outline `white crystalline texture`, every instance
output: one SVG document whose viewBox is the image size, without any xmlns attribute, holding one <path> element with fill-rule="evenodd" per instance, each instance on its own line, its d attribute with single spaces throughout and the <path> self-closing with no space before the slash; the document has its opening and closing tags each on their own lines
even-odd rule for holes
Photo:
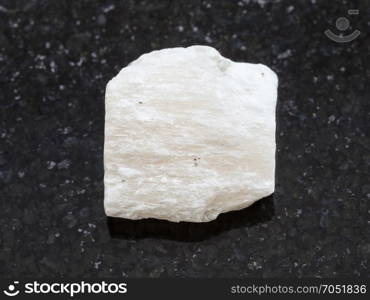
<svg viewBox="0 0 370 300">
<path fill-rule="evenodd" d="M 278 80 L 276 74 L 264 65 L 234 62 L 221 56 L 215 49 L 205 46 L 193 46 L 186 48 L 163 49 L 143 55 L 123 69 L 107 85 L 106 93 L 104 165 L 105 169 L 105 211 L 108 216 L 132 219 L 155 218 L 176 221 L 206 222 L 215 219 L 220 213 L 245 208 L 257 200 L 270 195 L 274 190 L 275 152 L 275 112 Z"/>
</svg>

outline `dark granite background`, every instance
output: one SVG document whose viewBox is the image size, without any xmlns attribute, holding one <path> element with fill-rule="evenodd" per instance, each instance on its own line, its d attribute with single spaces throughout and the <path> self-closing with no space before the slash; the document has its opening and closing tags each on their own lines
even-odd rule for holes
<svg viewBox="0 0 370 300">
<path fill-rule="evenodd" d="M 370 162 L 370 83 L 369 1 L 271 1 L 265 0 L 183 1 L 90 1 L 0 0 L 0 277 L 36 276 L 41 277 L 75 276 L 100 277 L 319 277 L 368 276 L 368 260 L 370 256 L 369 204 L 370 192 L 369 168 Z M 277 72 L 280 81 L 277 114 L 277 152 L 276 193 L 243 211 L 226 214 L 210 224 L 175 224 L 152 220 L 138 222 L 105 218 L 103 207 L 103 161 L 104 97 L 105 85 L 120 69 L 143 53 L 157 48 L 202 44 L 214 46 L 224 55 L 235 60 L 264 63 Z M 328 39 L 322 32 L 329 27 L 336 33 L 335 22 L 339 16 L 349 17 L 352 27 L 346 33 L 358 28 L 362 33 L 354 42 L 339 44 Z M 346 11 L 355 8 L 360 9 L 359 16 L 347 16 Z"/>
</svg>

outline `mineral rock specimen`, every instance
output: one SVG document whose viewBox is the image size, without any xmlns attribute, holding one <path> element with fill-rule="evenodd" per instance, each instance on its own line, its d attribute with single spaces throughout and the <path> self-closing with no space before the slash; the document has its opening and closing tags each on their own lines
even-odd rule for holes
<svg viewBox="0 0 370 300">
<path fill-rule="evenodd" d="M 274 192 L 275 152 L 275 112 L 278 80 L 276 74 L 264 65 L 234 62 L 221 56 L 215 49 L 205 46 L 193 46 L 186 48 L 174 48 L 155 51 L 143 55 L 123 69 L 107 85 L 105 103 L 105 140 L 104 155 L 105 211 L 108 216 L 132 219 L 155 218 L 176 221 L 206 222 L 215 219 L 220 213 L 245 208 L 257 200 Z"/>
</svg>

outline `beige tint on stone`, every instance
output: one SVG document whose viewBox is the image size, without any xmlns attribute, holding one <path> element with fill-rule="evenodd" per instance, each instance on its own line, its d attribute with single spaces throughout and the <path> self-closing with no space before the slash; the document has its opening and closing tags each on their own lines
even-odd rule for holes
<svg viewBox="0 0 370 300">
<path fill-rule="evenodd" d="M 193 46 L 186 48 L 174 48 L 155 51 L 143 55 L 123 69 L 107 85 L 105 103 L 105 133 L 104 156 L 105 211 L 108 216 L 132 219 L 153 218 L 164 219 L 177 222 L 181 221 L 204 222 L 215 219 L 220 213 L 244 208 L 256 201 L 273 193 L 275 177 L 275 112 L 278 80 L 276 74 L 265 65 L 235 62 L 221 56 L 215 49 L 205 46 Z"/>
</svg>

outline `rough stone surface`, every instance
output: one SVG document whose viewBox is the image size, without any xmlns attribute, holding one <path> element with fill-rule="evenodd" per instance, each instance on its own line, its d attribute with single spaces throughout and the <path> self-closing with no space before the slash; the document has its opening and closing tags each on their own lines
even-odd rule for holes
<svg viewBox="0 0 370 300">
<path fill-rule="evenodd" d="M 275 163 L 275 112 L 278 80 L 274 72 L 264 65 L 234 62 L 221 56 L 214 48 L 203 46 L 193 46 L 186 48 L 169 48 L 145 54 L 125 68 L 108 83 L 106 91 L 105 140 L 104 154 L 105 210 L 107 215 L 132 219 L 153 218 L 181 221 L 204 222 L 215 219 L 220 213 L 247 207 L 257 200 L 269 195 L 274 191 Z"/>
</svg>

